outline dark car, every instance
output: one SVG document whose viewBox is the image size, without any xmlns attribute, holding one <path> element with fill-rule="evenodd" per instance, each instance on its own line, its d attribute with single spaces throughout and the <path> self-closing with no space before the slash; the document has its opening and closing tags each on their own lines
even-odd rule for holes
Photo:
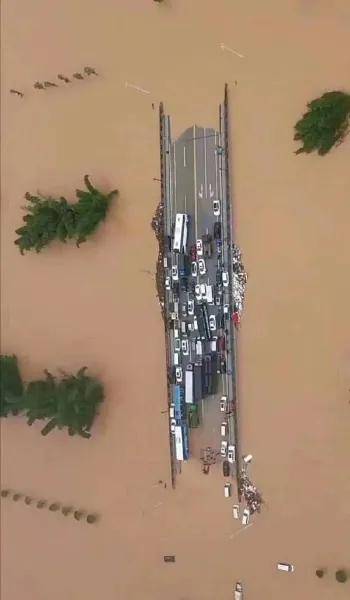
<svg viewBox="0 0 350 600">
<path fill-rule="evenodd" d="M 217 340 L 217 347 L 219 351 L 224 351 L 226 346 L 226 340 L 225 336 L 219 336 Z"/>
<path fill-rule="evenodd" d="M 226 362 L 225 358 L 221 356 L 219 360 L 220 373 L 223 374 L 227 373 L 226 372 Z"/>
<path fill-rule="evenodd" d="M 187 278 L 185 277 L 181 277 L 180 282 L 180 287 L 181 291 L 187 291 L 188 285 Z"/>
<path fill-rule="evenodd" d="M 221 238 L 221 222 L 215 222 L 214 225 L 214 239 L 218 240 L 219 239 Z"/>
<path fill-rule="evenodd" d="M 225 477 L 229 477 L 230 475 L 230 462 L 229 464 L 228 460 L 224 460 L 222 464 L 223 470 L 223 476 Z"/>
<path fill-rule="evenodd" d="M 216 272 L 216 282 L 218 286 L 220 286 L 222 282 L 222 274 L 221 270 L 218 269 Z"/>
<path fill-rule="evenodd" d="M 197 259 L 197 254 L 196 245 L 192 245 L 190 248 L 190 258 L 192 262 L 195 262 Z"/>
<path fill-rule="evenodd" d="M 172 283 L 172 288 L 174 296 L 175 297 L 179 297 L 179 283 L 180 282 L 176 281 Z"/>
<path fill-rule="evenodd" d="M 165 239 L 166 245 L 169 251 L 171 252 L 172 248 L 172 237 L 168 235 L 164 237 L 166 238 Z"/>
</svg>

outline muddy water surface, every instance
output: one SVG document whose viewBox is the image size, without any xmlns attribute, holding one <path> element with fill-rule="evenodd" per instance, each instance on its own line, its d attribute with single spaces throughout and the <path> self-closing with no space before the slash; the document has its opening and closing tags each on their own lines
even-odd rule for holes
<svg viewBox="0 0 350 600">
<path fill-rule="evenodd" d="M 2 7 L 3 44 L 2 239 L 2 349 L 19 355 L 25 378 L 38 376 L 43 368 L 73 370 L 85 364 L 105 382 L 107 397 L 90 441 L 68 438 L 62 431 L 42 439 L 37 426 L 29 428 L 18 418 L 2 424 L 2 480 L 7 487 L 96 510 L 103 517 L 95 528 L 17 503 L 3 504 L 2 535 L 2 597 L 6 600 L 135 600 L 230 600 L 232 584 L 242 578 L 248 599 L 256 600 L 325 600 L 349 597 L 349 587 L 333 583 L 333 568 L 350 565 L 349 390 L 349 176 L 350 139 L 325 158 L 295 156 L 291 129 L 310 98 L 328 89 L 349 88 L 349 43 L 350 9 L 346 0 L 313 1 L 169 0 L 160 5 L 149 0 L 63 0 L 59 3 L 4 1 Z M 204 478 L 196 461 L 185 464 L 175 492 L 171 490 L 168 449 L 163 331 L 152 278 L 156 257 L 156 244 L 149 226 L 159 195 L 158 115 L 151 105 L 162 100 L 172 117 L 175 137 L 192 124 L 215 128 L 225 81 L 230 85 L 235 230 L 249 274 L 247 304 L 239 338 L 239 361 L 242 450 L 253 452 L 252 474 L 267 500 L 265 510 L 244 532 L 231 520 L 231 503 L 224 499 L 220 469 Z M 20 225 L 24 193 L 39 191 L 71 197 L 87 172 L 98 186 L 120 189 L 120 194 L 98 235 L 79 249 L 55 245 L 37 255 L 20 256 L 13 244 L 14 229 Z M 43 92 L 32 89 L 33 82 L 79 71 L 85 64 L 95 67 L 101 76 Z M 275 573 L 278 559 L 295 563 L 294 576 Z M 331 573 L 322 581 L 315 579 L 314 569 L 325 565 Z M 25 91 L 24 100 L 8 95 L 10 87 Z M 143 95 L 124 85 L 133 82 L 151 93 Z M 176 554 L 176 564 L 163 564 L 163 554 Z M 221 50 L 220 42 L 244 56 Z"/>
</svg>

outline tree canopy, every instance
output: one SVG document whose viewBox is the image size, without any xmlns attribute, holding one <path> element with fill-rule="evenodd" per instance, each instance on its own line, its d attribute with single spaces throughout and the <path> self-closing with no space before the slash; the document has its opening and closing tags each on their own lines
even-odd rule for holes
<svg viewBox="0 0 350 600">
<path fill-rule="evenodd" d="M 328 153 L 333 146 L 342 142 L 348 130 L 350 113 L 350 95 L 341 91 L 331 91 L 324 94 L 308 103 L 308 110 L 296 124 L 294 139 L 303 143 L 302 147 L 297 150 L 295 154 L 308 153 L 316 150 L 320 156 Z"/>
</svg>

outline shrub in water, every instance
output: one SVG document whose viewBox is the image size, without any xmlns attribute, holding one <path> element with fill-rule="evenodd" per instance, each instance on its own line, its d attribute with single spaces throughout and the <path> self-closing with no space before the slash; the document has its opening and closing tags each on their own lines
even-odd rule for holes
<svg viewBox="0 0 350 600">
<path fill-rule="evenodd" d="M 335 576 L 336 580 L 339 582 L 343 583 L 347 581 L 347 574 L 345 570 L 344 569 L 340 569 L 336 571 Z"/>
<path fill-rule="evenodd" d="M 302 142 L 302 147 L 297 150 L 295 154 L 305 153 L 309 153 L 316 150 L 320 156 L 328 153 L 333 146 L 340 143 L 344 138 L 348 130 L 350 111 L 350 95 L 340 91 L 332 91 L 324 94 L 320 97 L 308 103 L 308 110 L 296 124 L 294 139 Z"/>
<path fill-rule="evenodd" d="M 17 415 L 21 410 L 23 391 L 23 384 L 19 370 L 16 356 L 1 355 L 0 358 L 0 417 L 6 417 L 10 414 Z"/>
<path fill-rule="evenodd" d="M 56 239 L 64 242 L 75 237 L 77 246 L 86 241 L 87 237 L 94 233 L 100 223 L 106 216 L 113 195 L 118 194 L 116 189 L 105 195 L 93 186 L 86 175 L 84 179 L 86 190 L 76 190 L 78 202 L 70 204 L 63 196 L 58 200 L 51 197 L 45 197 L 38 194 L 36 196 L 26 193 L 27 207 L 28 212 L 23 218 L 25 225 L 16 230 L 18 237 L 15 241 L 23 255 L 25 251 L 33 250 L 39 252 L 46 246 Z"/>
</svg>

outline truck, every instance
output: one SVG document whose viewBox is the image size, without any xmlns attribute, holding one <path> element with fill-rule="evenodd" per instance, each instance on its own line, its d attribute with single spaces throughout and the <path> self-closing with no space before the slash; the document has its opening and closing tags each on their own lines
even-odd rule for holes
<svg viewBox="0 0 350 600">
<path fill-rule="evenodd" d="M 188 255 L 184 254 L 179 254 L 178 259 L 178 265 L 179 273 L 181 277 L 187 277 L 190 273 L 190 263 Z"/>
<path fill-rule="evenodd" d="M 186 413 L 184 393 L 184 388 L 178 384 L 173 387 L 173 394 L 174 414 L 176 421 L 183 421 L 186 417 Z"/>
<path fill-rule="evenodd" d="M 193 364 L 189 363 L 186 369 L 185 376 L 185 400 L 186 404 L 193 404 L 193 390 L 194 386 L 193 385 L 194 375 L 193 368 Z"/>
<path fill-rule="evenodd" d="M 206 285 L 206 299 L 207 303 L 212 305 L 214 303 L 213 294 L 213 286 L 211 285 Z"/>
</svg>

